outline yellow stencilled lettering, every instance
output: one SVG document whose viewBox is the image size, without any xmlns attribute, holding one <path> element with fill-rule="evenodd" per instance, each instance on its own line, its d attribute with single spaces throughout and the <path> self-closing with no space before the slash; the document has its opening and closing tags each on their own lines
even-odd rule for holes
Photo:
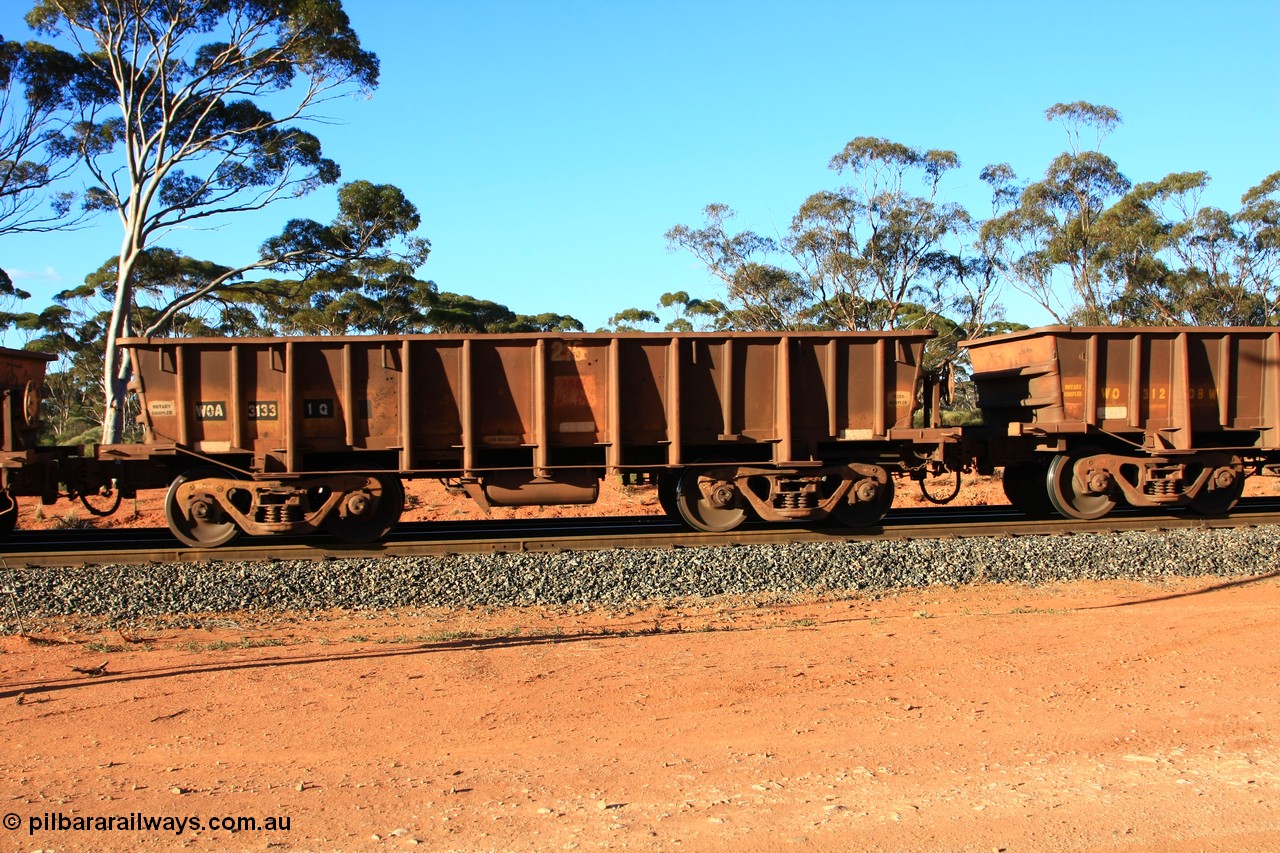
<svg viewBox="0 0 1280 853">
<path fill-rule="evenodd" d="M 588 360 L 589 352 L 587 347 L 573 345 L 562 340 L 554 340 L 549 343 L 549 360 L 561 362 L 583 362 Z"/>
<path fill-rule="evenodd" d="M 1063 384 L 1063 395 L 1064 399 L 1080 398 L 1083 397 L 1083 385 L 1078 383 L 1071 384 Z"/>
</svg>

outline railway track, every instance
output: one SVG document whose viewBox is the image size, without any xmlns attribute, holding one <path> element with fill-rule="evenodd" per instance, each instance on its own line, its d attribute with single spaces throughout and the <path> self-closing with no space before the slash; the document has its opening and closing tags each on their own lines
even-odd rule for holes
<svg viewBox="0 0 1280 853">
<path fill-rule="evenodd" d="M 138 565 L 152 563 L 241 562 L 472 554 L 594 551 L 621 548 L 686 548 L 712 546 L 726 547 L 809 542 L 1049 535 L 1185 528 L 1226 528 L 1276 524 L 1280 517 L 1280 498 L 1243 499 L 1231 516 L 1205 517 L 1189 513 L 1118 510 L 1100 521 L 1089 522 L 1063 518 L 1027 519 L 1008 507 L 946 507 L 900 510 L 889 513 L 880 525 L 856 530 L 836 526 L 813 528 L 750 523 L 723 535 L 690 531 L 663 516 L 545 519 L 513 521 L 425 522 L 400 524 L 386 542 L 360 546 L 341 543 L 327 537 L 282 537 L 270 540 L 241 539 L 232 545 L 212 550 L 185 548 L 164 528 L 100 529 L 16 532 L 0 555 L 0 566 Z"/>
</svg>

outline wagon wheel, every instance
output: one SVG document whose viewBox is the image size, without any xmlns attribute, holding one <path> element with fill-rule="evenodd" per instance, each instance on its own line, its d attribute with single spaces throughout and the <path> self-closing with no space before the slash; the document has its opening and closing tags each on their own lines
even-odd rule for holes
<svg viewBox="0 0 1280 853">
<path fill-rule="evenodd" d="M 1045 479 L 1049 500 L 1055 510 L 1065 517 L 1087 520 L 1093 520 L 1106 516 L 1117 504 L 1108 492 L 1110 488 L 1109 477 L 1098 471 L 1094 476 L 1097 481 L 1092 489 L 1081 478 L 1090 474 L 1086 471 L 1077 472 L 1077 462 L 1099 452 L 1096 448 L 1083 447 L 1066 453 L 1056 455 L 1050 465 Z"/>
<path fill-rule="evenodd" d="M 15 528 L 18 516 L 18 507 L 16 498 L 7 491 L 0 491 L 0 541 L 4 540 Z"/>
<path fill-rule="evenodd" d="M 185 544 L 198 548 L 214 548 L 227 544 L 240 534 L 240 529 L 233 520 L 227 518 L 220 504 L 209 494 L 198 494 L 185 508 L 178 503 L 178 491 L 183 484 L 204 479 L 220 479 L 235 478 L 234 474 L 226 470 L 212 466 L 201 466 L 190 470 L 178 476 L 169 487 L 164 504 L 166 520 L 173 535 Z"/>
<path fill-rule="evenodd" d="M 38 421 L 41 397 L 40 392 L 40 384 L 35 382 L 28 382 L 24 388 L 22 413 L 25 424 L 29 428 L 34 428 Z"/>
<path fill-rule="evenodd" d="M 747 518 L 747 510 L 742 504 L 743 499 L 732 478 L 736 471 L 736 466 L 726 465 L 712 468 L 688 468 L 681 475 L 676 486 L 675 502 L 679 517 L 692 528 L 707 532 L 726 532 L 739 526 Z"/>
<path fill-rule="evenodd" d="M 669 518 L 679 520 L 681 517 L 677 500 L 680 477 L 674 473 L 665 472 L 659 475 L 657 486 L 657 496 L 659 504 Z"/>
<path fill-rule="evenodd" d="M 1192 511 L 1202 515 L 1224 515 L 1229 513 L 1242 495 L 1246 478 L 1242 473 L 1237 473 L 1229 485 L 1219 487 L 1212 490 L 1202 487 L 1200 491 L 1189 501 L 1188 506 Z"/>
<path fill-rule="evenodd" d="M 859 501 L 852 503 L 845 501 L 838 502 L 832 513 L 836 520 L 845 526 L 857 528 L 872 526 L 880 522 L 891 507 L 895 496 L 895 483 L 893 477 L 886 474 L 886 479 L 872 499 Z M 858 489 L 858 483 L 854 483 L 853 489 Z M 864 480 L 858 482 L 863 483 L 868 482 Z"/>
<path fill-rule="evenodd" d="M 1034 461 L 1023 461 L 1009 464 L 1004 467 L 1001 481 L 1004 494 L 1013 508 L 1032 518 L 1041 518 L 1049 515 L 1053 509 L 1046 486 L 1046 470 L 1043 465 Z"/>
<path fill-rule="evenodd" d="M 370 474 L 364 488 L 344 495 L 338 506 L 328 517 L 327 528 L 334 537 L 350 544 L 361 544 L 382 540 L 399 521 L 405 505 L 405 492 L 401 478 L 390 474 Z"/>
</svg>

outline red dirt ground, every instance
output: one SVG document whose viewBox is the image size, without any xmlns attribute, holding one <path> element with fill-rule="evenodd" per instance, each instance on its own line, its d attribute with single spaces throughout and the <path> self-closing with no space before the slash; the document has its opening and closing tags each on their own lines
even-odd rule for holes
<svg viewBox="0 0 1280 853">
<path fill-rule="evenodd" d="M 210 629 L 77 633 L 54 621 L 0 642 L 0 850 L 666 850 L 1261 851 L 1280 849 L 1280 656 L 1280 572 L 1268 564 L 1245 580 L 931 588 L 878 598 L 724 599 L 672 602 L 640 608 L 413 610 L 258 616 L 227 614 Z M 76 829 L 77 820 L 199 817 L 201 829 Z M 605 514 L 657 511 L 651 489 L 607 490 Z M 442 494 L 424 490 L 406 517 L 464 517 Z M 255 818 L 259 825 L 234 833 L 208 825 L 227 816 Z M 997 503 L 1000 484 L 987 481 L 977 493 Z M 266 818 L 289 818 L 289 829 L 265 830 Z M 144 497 L 137 522 L 156 523 Z"/>
<path fill-rule="evenodd" d="M 788 604 L 724 599 L 618 611 L 526 609 L 344 613 L 254 621 L 231 614 L 216 629 L 70 635 L 54 626 L 0 641 L 0 802 L 19 828 L 0 832 L 6 850 L 513 850 L 588 849 L 690 850 L 1259 851 L 1280 849 L 1280 758 L 1274 721 L 1280 713 L 1279 580 L 1274 573 L 1235 582 L 1081 583 L 1033 589 L 990 585 L 914 591 L 876 600 L 814 600 Z M 135 815 L 200 817 L 201 830 L 32 830 L 32 821 Z M 289 831 L 211 829 L 208 820 L 225 817 L 289 817 Z"/>
</svg>

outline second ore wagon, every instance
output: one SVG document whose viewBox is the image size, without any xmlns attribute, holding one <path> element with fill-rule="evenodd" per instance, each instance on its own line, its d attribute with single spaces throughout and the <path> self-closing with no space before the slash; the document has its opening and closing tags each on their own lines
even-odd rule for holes
<svg viewBox="0 0 1280 853">
<path fill-rule="evenodd" d="M 1052 326 L 966 342 L 986 429 L 990 432 L 987 456 L 1004 467 L 1005 492 L 1014 506 L 1034 515 L 1053 509 L 1068 517 L 1096 520 L 1123 501 L 1138 507 L 1183 506 L 1204 514 L 1227 513 L 1240 497 L 1248 473 L 1280 462 L 1280 330 L 1272 328 L 1082 327 Z"/>
</svg>

